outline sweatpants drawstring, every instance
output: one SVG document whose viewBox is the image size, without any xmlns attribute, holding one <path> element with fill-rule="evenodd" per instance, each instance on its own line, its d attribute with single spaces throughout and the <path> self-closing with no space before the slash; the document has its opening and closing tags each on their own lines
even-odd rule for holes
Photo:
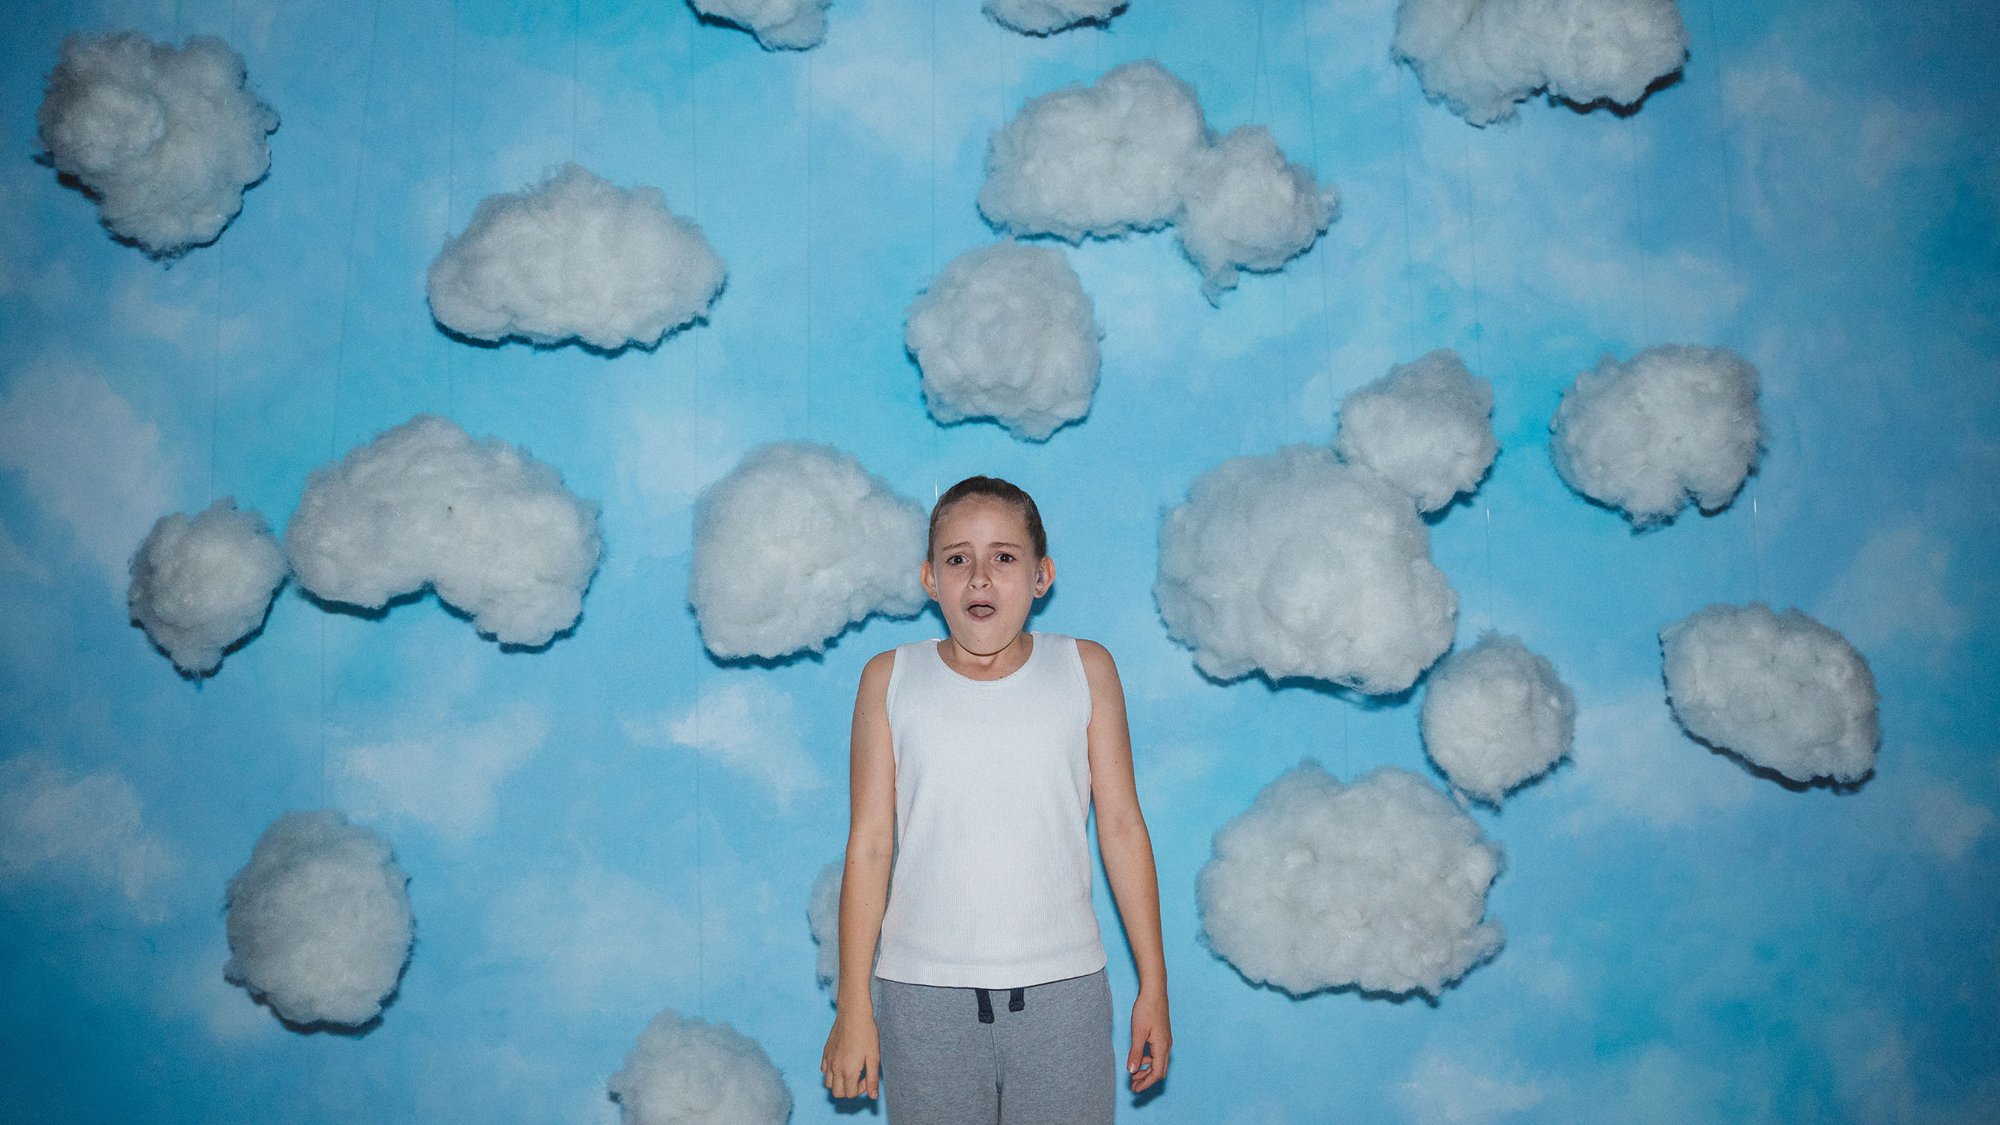
<svg viewBox="0 0 2000 1125">
<path fill-rule="evenodd" d="M 979 1023 L 990 1024 L 995 1020 L 989 990 L 982 988 L 975 988 Z M 1008 1011 L 1016 1013 L 1025 1011 L 1025 989 L 1018 987 L 1009 990 Z"/>
</svg>

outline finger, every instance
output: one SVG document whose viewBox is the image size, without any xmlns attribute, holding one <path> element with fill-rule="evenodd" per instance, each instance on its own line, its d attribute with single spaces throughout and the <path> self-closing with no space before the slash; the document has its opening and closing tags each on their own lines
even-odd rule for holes
<svg viewBox="0 0 2000 1125">
<path fill-rule="evenodd" d="M 1142 1034 L 1135 1033 L 1133 1037 L 1127 1060 L 1127 1069 L 1128 1075 L 1134 1075 L 1138 1073 L 1141 1065 L 1145 1039 Z"/>
</svg>

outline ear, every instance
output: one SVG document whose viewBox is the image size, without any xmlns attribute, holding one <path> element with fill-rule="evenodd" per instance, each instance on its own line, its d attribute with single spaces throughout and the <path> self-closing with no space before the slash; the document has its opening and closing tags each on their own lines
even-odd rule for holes
<svg viewBox="0 0 2000 1125">
<path fill-rule="evenodd" d="M 928 596 L 934 601 L 938 600 L 938 594 L 932 562 L 927 558 L 920 565 L 920 581 Z"/>
<path fill-rule="evenodd" d="M 1046 594 L 1052 586 L 1055 579 L 1055 565 L 1052 558 L 1045 556 L 1040 559 L 1037 576 L 1034 588 L 1034 596 L 1038 598 Z"/>
</svg>

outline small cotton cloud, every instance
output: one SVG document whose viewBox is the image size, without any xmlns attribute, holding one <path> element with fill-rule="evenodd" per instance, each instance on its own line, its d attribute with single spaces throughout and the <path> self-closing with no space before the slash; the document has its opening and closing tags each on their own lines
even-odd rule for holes
<svg viewBox="0 0 2000 1125">
<path fill-rule="evenodd" d="M 753 33 L 766 50 L 790 49 L 801 50 L 816 46 L 824 40 L 826 31 L 825 11 L 832 0 L 689 0 L 695 10 L 705 16 L 739 26 Z"/>
<path fill-rule="evenodd" d="M 286 813 L 271 824 L 256 843 L 250 862 L 229 881 L 226 926 L 231 955 L 224 975 L 266 1002 L 289 1024 L 357 1027 L 373 1021 L 397 986 L 415 935 L 406 876 L 395 861 L 388 842 L 374 831 L 349 824 L 337 810 Z"/>
<path fill-rule="evenodd" d="M 197 35 L 178 48 L 153 42 L 134 31 L 107 35 L 74 34 L 66 38 L 37 114 L 41 140 L 58 172 L 75 176 L 99 201 L 102 221 L 113 233 L 157 256 L 169 256 L 215 240 L 241 207 L 243 190 L 263 177 L 271 160 L 266 135 L 278 127 L 278 115 L 247 88 L 243 58 L 218 39 Z"/>
<path fill-rule="evenodd" d="M 1233 130 L 1191 158 L 1180 182 L 1182 205 L 1174 223 L 1184 250 L 1204 276 L 1204 293 L 1213 302 L 1238 283 L 1238 271 L 1273 272 L 1312 246 L 1336 215 L 1338 196 L 1333 187 L 1319 187 L 1311 170 L 1287 160 L 1269 131 L 1261 126 L 1244 126 Z"/>
<path fill-rule="evenodd" d="M 155 893 L 161 883 L 179 869 L 178 855 L 170 845 L 145 829 L 139 798 L 130 783 L 114 770 L 102 770 L 79 777 L 46 758 L 31 754 L 0 761 L 0 885 L 18 885 L 40 877 L 80 886 L 108 886 L 120 892 L 145 921 L 157 921 L 161 915 Z"/>
<path fill-rule="evenodd" d="M 399 722 L 392 737 L 336 748 L 329 757 L 340 804 L 358 818 L 390 818 L 423 825 L 447 840 L 462 843 L 489 833 L 494 825 L 500 787 L 538 752 L 548 735 L 548 721 L 541 709 L 516 703 L 494 718 L 479 722 L 446 715 Z"/>
<path fill-rule="evenodd" d="M 1544 89 L 1553 97 L 1585 107 L 1601 103 L 1630 108 L 1642 101 L 1652 83 L 1679 70 L 1687 54 L 1688 35 L 1674 0 L 1555 0 L 1530 4 L 1515 0 L 1403 0 L 1398 10 L 1393 52 L 1412 65 L 1431 100 L 1442 102 L 1475 126 L 1512 118 L 1517 103 Z"/>
<path fill-rule="evenodd" d="M 440 599 L 468 613 L 479 632 L 511 645 L 540 646 L 575 624 L 601 549 L 595 506 L 571 494 L 554 468 L 532 458 L 525 450 L 493 438 L 476 441 L 448 419 L 422 414 L 312 473 L 284 539 L 300 584 L 317 598 L 379 610 L 393 598 L 432 587 Z"/>
<path fill-rule="evenodd" d="M 1297 677 L 1327 680 L 1373 695 L 1403 691 L 1451 645 L 1457 597 L 1430 558 L 1429 534 L 1406 495 L 1362 469 L 1342 464 L 1326 449 L 1296 445 L 1269 455 L 1230 459 L 1196 479 L 1185 502 L 1168 513 L 1161 525 L 1159 575 L 1153 592 L 1170 634 L 1195 651 L 1195 664 L 1210 676 L 1228 680 L 1257 672 L 1272 680 Z"/>
<path fill-rule="evenodd" d="M 818 651 L 849 625 L 876 613 L 905 617 L 921 610 L 926 601 L 917 573 L 925 552 L 927 521 L 924 511 L 839 449 L 808 443 L 773 443 L 751 451 L 736 468 L 708 488 L 697 503 L 689 596 L 705 646 L 718 658 L 777 657 L 805 650 Z"/>
<path fill-rule="evenodd" d="M 1499 923 L 1484 920 L 1486 894 L 1503 861 L 1499 847 L 1484 837 L 1476 823 L 1435 787 L 1409 772 L 1386 767 L 1345 786 L 1310 759 L 1263 788 L 1250 809 L 1227 824 L 1216 834 L 1214 855 L 1200 870 L 1196 886 L 1205 942 L 1246 977 L 1299 996 L 1330 988 L 1353 987 L 1365 993 L 1400 995 L 1422 992 L 1432 997 L 1499 950 L 1503 937 Z"/>
<path fill-rule="evenodd" d="M 1129 0 L 985 0 L 984 9 L 996 22 L 1013 30 L 1032 35 L 1045 35 L 1087 23 L 1104 24 L 1127 7 Z"/>
<path fill-rule="evenodd" d="M 1490 383 L 1470 373 L 1454 350 L 1439 348 L 1411 363 L 1394 366 L 1387 375 L 1350 393 L 1340 405 L 1336 450 L 1345 461 L 1365 467 L 1412 496 L 1420 512 L 1432 512 L 1447 505 L 1459 493 L 1475 490 L 1499 450 L 1491 422 L 1494 399 Z"/>
<path fill-rule="evenodd" d="M 839 989 L 839 909 L 844 873 L 844 861 L 836 860 L 822 868 L 811 889 L 807 912 L 810 933 L 818 949 L 816 971 L 817 980 L 836 996 Z"/>
<path fill-rule="evenodd" d="M 1728 506 L 1757 462 L 1762 432 L 1756 368 L 1728 349 L 1662 345 L 1647 348 L 1623 364 L 1606 355 L 1594 371 L 1581 373 L 1566 391 L 1551 424 L 1554 466 L 1571 487 L 1588 498 L 1623 511 L 1638 526 L 1669 520 L 1691 499 L 1706 513 Z"/>
<path fill-rule="evenodd" d="M 132 619 L 185 672 L 199 676 L 215 671 L 225 650 L 262 626 L 273 597 L 290 570 L 282 551 L 260 513 L 236 510 L 233 499 L 225 498 L 193 517 L 174 512 L 160 518 L 133 558 L 128 603 Z"/>
<path fill-rule="evenodd" d="M 922 371 L 922 389 L 931 414 L 942 423 L 989 416 L 1019 437 L 1044 441 L 1059 427 L 1087 415 L 1100 373 L 1099 330 L 1091 301 L 1061 250 L 1005 242 L 967 251 L 951 261 L 906 313 L 905 343 Z"/>
<path fill-rule="evenodd" d="M 779 810 L 790 811 L 799 795 L 823 789 L 828 784 L 822 772 L 806 752 L 791 695 L 752 673 L 705 681 L 695 704 L 676 717 L 626 720 L 623 732 L 636 744 L 646 746 L 676 745 L 711 755 L 715 761 L 766 786 Z"/>
<path fill-rule="evenodd" d="M 1661 631 L 1665 679 L 1673 712 L 1689 733 L 1714 746 L 1731 751 L 1750 763 L 1801 783 L 1823 780 L 1845 783 L 1860 782 L 1873 771 L 1880 736 L 1875 682 L 1866 661 L 1840 634 L 1794 608 L 1777 614 L 1761 602 L 1744 606 L 1712 605 Z"/>
<path fill-rule="evenodd" d="M 1020 235 L 1050 234 L 1073 242 L 1159 228 L 1172 219 L 1181 201 L 1180 179 L 1197 153 L 1207 145 L 1207 127 L 1193 88 L 1155 62 L 1143 60 L 1114 67 L 1090 87 L 1074 85 L 1030 99 L 991 139 L 986 163 L 987 177 L 978 194 L 978 209 L 993 225 Z"/>
<path fill-rule="evenodd" d="M 1529 650 L 1516 638 L 1489 632 L 1472 647 L 1447 657 L 1429 679 L 1421 711 L 1421 730 L 1426 751 L 1456 789 L 1497 807 L 1507 792 L 1549 771 L 1569 753 L 1573 740 L 1576 710 L 1574 695 L 1546 658 Z"/>
<path fill-rule="evenodd" d="M 576 339 L 601 350 L 654 346 L 669 332 L 704 316 L 724 283 L 725 268 L 698 226 L 672 212 L 656 187 L 620 188 L 572 163 L 524 192 L 494 194 L 481 201 L 465 231 L 447 241 L 429 269 L 429 304 L 438 323 L 459 335 L 488 342 L 517 337 L 539 345 L 553 345 Z"/>
<path fill-rule="evenodd" d="M 782 1076 L 759 1044 L 725 1023 L 713 1023 L 665 1009 L 651 1021 L 627 1057 L 623 1068 L 609 1079 L 608 1089 L 620 1105 L 626 1125 L 677 1125 L 695 1121 L 729 1125 L 782 1125 L 790 1116 L 793 1102 Z"/>
</svg>

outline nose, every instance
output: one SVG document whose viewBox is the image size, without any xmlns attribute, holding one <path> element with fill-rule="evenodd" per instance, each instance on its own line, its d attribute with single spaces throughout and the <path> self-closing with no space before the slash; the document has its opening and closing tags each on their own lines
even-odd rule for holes
<svg viewBox="0 0 2000 1125">
<path fill-rule="evenodd" d="M 974 586 L 984 586 L 988 584 L 989 578 L 986 566 L 982 561 L 976 559 L 972 561 L 969 577 L 969 583 Z"/>
</svg>

